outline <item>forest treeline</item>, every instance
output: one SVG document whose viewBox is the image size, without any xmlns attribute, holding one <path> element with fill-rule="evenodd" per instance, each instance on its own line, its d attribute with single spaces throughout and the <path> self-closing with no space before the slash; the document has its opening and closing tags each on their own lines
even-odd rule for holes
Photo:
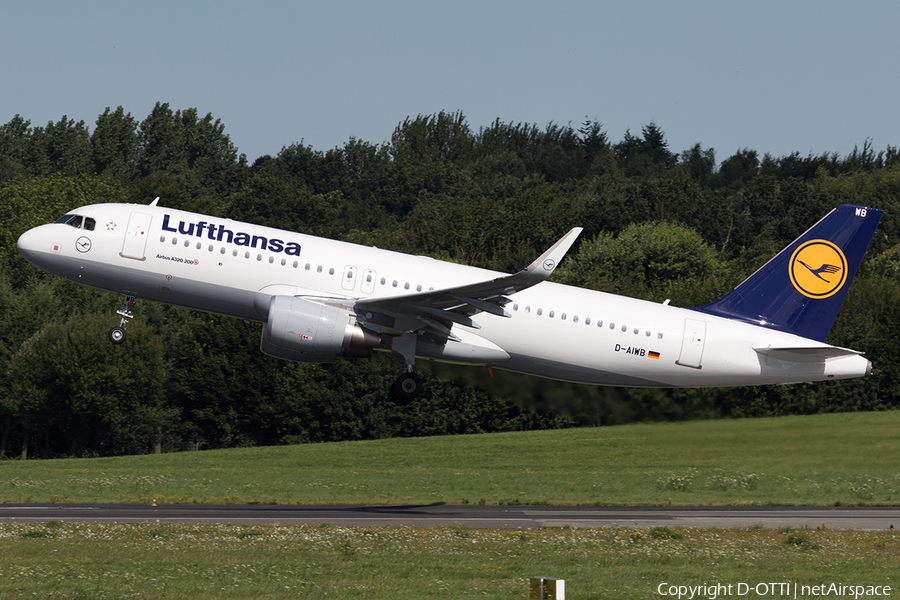
<svg viewBox="0 0 900 600">
<path fill-rule="evenodd" d="M 900 153 L 895 146 L 876 151 L 868 139 L 848 154 L 770 156 L 745 148 L 723 158 L 699 144 L 679 152 L 670 148 L 661 127 L 653 122 L 611 141 L 599 122 L 589 120 L 574 126 L 495 122 L 474 130 L 461 112 L 413 116 L 398 124 L 389 143 L 375 144 L 355 139 L 325 152 L 297 142 L 251 162 L 235 148 L 219 118 L 159 103 L 142 122 L 120 108 L 104 110 L 92 127 L 66 118 L 37 127 L 16 114 L 0 131 L 0 456 L 42 457 L 110 455 L 191 449 L 610 424 L 643 421 L 891 409 L 900 405 L 900 331 Z M 258 352 L 260 327 L 232 319 L 139 301 L 126 345 L 110 345 L 105 334 L 117 321 L 115 296 L 52 277 L 29 265 L 16 251 L 17 235 L 81 205 L 103 202 L 145 203 L 160 195 L 162 205 L 510 272 L 527 265 L 572 226 L 586 229 L 553 278 L 560 282 L 683 306 L 701 305 L 724 294 L 835 206 L 848 201 L 887 211 L 827 341 L 863 351 L 876 365 L 873 378 L 808 385 L 698 390 L 647 390 L 581 386 L 482 369 L 417 363 L 426 385 L 425 397 L 407 407 L 395 407 L 386 397 L 397 367 L 383 356 L 318 365 L 283 362 Z"/>
</svg>

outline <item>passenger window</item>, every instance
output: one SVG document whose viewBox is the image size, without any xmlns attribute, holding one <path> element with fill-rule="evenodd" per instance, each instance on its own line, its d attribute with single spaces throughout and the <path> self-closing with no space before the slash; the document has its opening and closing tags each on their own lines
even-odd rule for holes
<svg viewBox="0 0 900 600">
<path fill-rule="evenodd" d="M 404 289 L 408 290 L 410 287 L 410 286 L 409 282 L 406 282 L 404 286 Z"/>
<path fill-rule="evenodd" d="M 175 245 L 177 244 L 177 239 L 173 237 L 172 240 L 172 244 Z"/>
<path fill-rule="evenodd" d="M 238 253 L 237 249 L 234 249 L 232 253 L 232 254 L 235 258 L 238 254 Z"/>
<path fill-rule="evenodd" d="M 531 309 L 530 306 L 526 306 L 525 308 L 525 312 L 528 313 L 530 313 Z"/>
<path fill-rule="evenodd" d="M 615 324 L 614 322 L 610 322 L 609 327 L 611 330 L 615 329 Z"/>
<path fill-rule="evenodd" d="M 299 264 L 298 261 L 294 261 L 293 264 L 293 268 L 298 268 Z"/>
<path fill-rule="evenodd" d="M 647 331 L 646 329 L 645 334 L 648 337 L 650 337 L 651 333 L 648 329 Z"/>
<path fill-rule="evenodd" d="M 245 259 L 249 259 L 250 258 L 250 254 L 249 251 L 246 251 L 244 257 L 245 255 Z"/>
<path fill-rule="evenodd" d="M 275 257 L 271 256 L 269 258 L 269 264 L 273 264 L 274 262 L 274 258 Z"/>
<path fill-rule="evenodd" d="M 589 317 L 585 319 L 585 323 L 586 325 L 590 325 L 591 323 L 591 318 Z"/>
<path fill-rule="evenodd" d="M 552 318 L 554 318 L 555 314 L 555 311 L 551 310 L 549 313 L 549 317 Z"/>
<path fill-rule="evenodd" d="M 621 330 L 622 332 L 626 332 L 627 330 L 627 325 L 622 325 Z"/>
<path fill-rule="evenodd" d="M 416 291 L 419 292 L 423 291 L 422 290 L 422 286 L 421 285 L 417 285 Z"/>
<path fill-rule="evenodd" d="M 160 236 L 160 243 L 165 242 L 166 238 L 165 236 Z"/>
<path fill-rule="evenodd" d="M 662 334 L 661 332 L 657 334 L 657 338 L 660 339 L 664 338 L 663 337 L 663 332 Z"/>
<path fill-rule="evenodd" d="M 598 327 L 602 327 L 603 325 L 603 320 L 598 320 L 597 325 Z"/>
<path fill-rule="evenodd" d="M 323 269 L 323 268 L 320 264 L 317 268 L 317 273 L 322 273 Z"/>
<path fill-rule="evenodd" d="M 185 240 L 184 245 L 185 248 L 189 247 L 190 243 L 190 240 Z"/>
<path fill-rule="evenodd" d="M 201 242 L 197 242 L 196 247 L 197 250 L 200 250 L 202 246 L 202 244 Z"/>
<path fill-rule="evenodd" d="M 329 275 L 334 275 L 335 271 L 335 269 L 334 268 L 330 268 L 329 271 Z"/>
<path fill-rule="evenodd" d="M 392 286 L 396 288 L 398 285 L 398 281 L 396 280 L 394 280 L 392 284 Z"/>
<path fill-rule="evenodd" d="M 542 308 L 538 308 L 536 312 L 537 312 L 537 315 L 542 315 Z"/>
<path fill-rule="evenodd" d="M 640 334 L 639 333 L 639 328 L 634 328 L 633 333 L 636 335 Z"/>
<path fill-rule="evenodd" d="M 517 311 L 518 309 L 518 304 L 516 303 L 514 303 L 513 307 L 513 311 Z"/>
<path fill-rule="evenodd" d="M 566 313 L 563 313 L 561 316 L 562 321 L 563 320 L 566 320 Z M 576 318 L 576 323 L 577 321 L 577 316 Z"/>
<path fill-rule="evenodd" d="M 284 266 L 285 266 L 287 261 L 285 260 L 287 259 L 282 258 L 281 261 L 281 265 Z"/>
</svg>

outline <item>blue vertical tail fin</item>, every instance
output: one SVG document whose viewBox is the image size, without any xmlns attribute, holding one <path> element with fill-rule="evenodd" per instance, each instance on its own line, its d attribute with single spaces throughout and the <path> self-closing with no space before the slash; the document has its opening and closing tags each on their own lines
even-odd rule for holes
<svg viewBox="0 0 900 600">
<path fill-rule="evenodd" d="M 824 342 L 883 214 L 882 210 L 843 203 L 834 209 L 747 279 L 718 301 L 692 309 L 700 312 L 754 324 Z"/>
</svg>

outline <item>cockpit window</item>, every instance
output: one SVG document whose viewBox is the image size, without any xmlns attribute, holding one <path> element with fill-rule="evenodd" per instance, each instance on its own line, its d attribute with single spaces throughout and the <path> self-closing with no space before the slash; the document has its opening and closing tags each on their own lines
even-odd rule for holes
<svg viewBox="0 0 900 600">
<path fill-rule="evenodd" d="M 80 215 L 68 214 L 57 219 L 55 223 L 67 224 L 80 229 L 82 228 L 90 230 L 94 230 L 96 222 L 93 218 L 86 218 Z"/>
<path fill-rule="evenodd" d="M 68 224 L 77 228 L 81 228 L 83 217 L 76 215 L 68 214 L 61 217 L 54 222 L 59 223 Z"/>
</svg>

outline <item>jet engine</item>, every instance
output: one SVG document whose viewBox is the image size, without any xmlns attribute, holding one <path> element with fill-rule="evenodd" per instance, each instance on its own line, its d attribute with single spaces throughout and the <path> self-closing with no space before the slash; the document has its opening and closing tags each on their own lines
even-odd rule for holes
<svg viewBox="0 0 900 600">
<path fill-rule="evenodd" d="M 369 357 L 381 341 L 380 335 L 360 326 L 351 313 L 336 307 L 327 306 L 292 296 L 276 295 L 269 300 L 268 319 L 262 331 L 260 347 L 262 352 L 278 358 L 299 362 L 329 363 L 338 357 Z"/>
</svg>

